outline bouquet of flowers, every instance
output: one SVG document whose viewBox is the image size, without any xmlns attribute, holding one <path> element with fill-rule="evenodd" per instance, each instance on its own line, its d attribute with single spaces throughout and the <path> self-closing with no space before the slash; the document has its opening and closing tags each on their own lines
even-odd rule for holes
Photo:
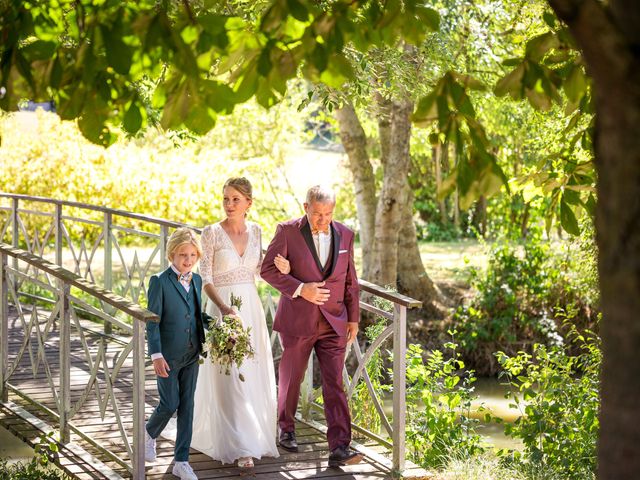
<svg viewBox="0 0 640 480">
<path fill-rule="evenodd" d="M 251 327 L 244 328 L 240 317 L 236 315 L 224 315 L 220 322 L 211 323 L 206 333 L 204 347 L 212 363 L 220 365 L 221 372 L 223 368 L 226 375 L 230 375 L 232 364 L 240 367 L 246 358 L 252 358 L 254 355 L 254 351 L 250 341 L 250 333 Z M 240 310 L 242 302 L 241 297 L 235 297 L 232 293 L 230 304 Z M 241 381 L 245 380 L 243 374 L 238 374 Z"/>
</svg>

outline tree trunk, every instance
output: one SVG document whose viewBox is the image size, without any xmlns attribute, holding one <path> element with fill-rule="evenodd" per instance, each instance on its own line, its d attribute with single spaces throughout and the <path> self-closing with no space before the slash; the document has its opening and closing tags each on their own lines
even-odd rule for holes
<svg viewBox="0 0 640 480">
<path fill-rule="evenodd" d="M 598 203 L 596 215 L 596 232 L 599 255 L 598 263 L 603 317 L 601 328 L 603 359 L 601 382 L 601 410 L 598 455 L 598 479 L 603 480 L 637 478 L 640 467 L 640 412 L 637 405 L 640 394 L 640 377 L 637 368 L 640 363 L 640 254 L 640 54 L 640 14 L 636 0 L 610 0 L 608 4 L 593 0 L 548 0 L 559 17 L 567 23 L 581 48 L 595 85 L 597 114 L 595 141 L 596 166 L 598 173 Z"/>
<path fill-rule="evenodd" d="M 442 144 L 438 142 L 432 149 L 433 154 L 436 189 L 436 196 L 437 196 L 442 184 L 442 156 L 443 148 Z M 446 206 L 444 198 L 438 198 L 437 202 L 440 215 L 440 220 L 442 225 L 446 225 L 447 221 Z"/>
<path fill-rule="evenodd" d="M 398 273 L 397 286 L 399 292 L 423 302 L 423 308 L 431 318 L 441 316 L 435 305 L 439 300 L 439 295 L 437 289 L 425 270 L 420 254 L 415 225 L 413 219 L 413 201 L 414 197 L 408 182 L 405 182 L 406 196 L 407 200 L 402 209 L 402 226 L 398 241 Z"/>
<path fill-rule="evenodd" d="M 363 278 L 380 284 L 397 286 L 400 291 L 423 302 L 428 313 L 440 313 L 435 306 L 438 296 L 437 290 L 427 274 L 421 260 L 413 217 L 413 195 L 410 188 L 407 175 L 410 164 L 410 140 L 411 132 L 410 115 L 414 105 L 391 103 L 379 97 L 379 117 L 380 150 L 384 167 L 384 180 L 382 192 L 378 205 L 381 216 L 376 217 L 375 182 L 372 166 L 366 148 L 366 136 L 352 104 L 346 104 L 336 112 L 342 142 L 349 159 L 349 166 L 354 178 L 356 190 L 356 202 L 361 230 L 360 236 L 363 254 Z M 383 241 L 374 242 L 374 225 Z M 376 274 L 371 273 L 375 264 Z M 374 255 L 373 243 L 377 249 Z M 395 266 L 390 263 L 395 258 Z"/>
<path fill-rule="evenodd" d="M 472 222 L 478 233 L 484 238 L 486 234 L 487 206 L 487 201 L 485 196 L 481 195 L 477 201 L 473 213 Z"/>
<path fill-rule="evenodd" d="M 386 168 L 390 154 L 392 133 L 391 122 L 391 114 L 393 105 L 392 101 L 382 96 L 379 92 L 375 92 L 375 100 L 377 107 L 377 116 L 380 151 L 380 158 L 383 169 Z"/>
<path fill-rule="evenodd" d="M 406 190 L 404 186 L 410 162 L 410 151 L 411 123 L 410 118 L 413 108 L 413 102 L 393 101 L 391 111 L 391 130 L 389 152 L 384 171 L 383 185 L 379 197 L 376 212 L 375 237 L 372 255 L 372 281 L 381 285 L 396 285 L 398 260 L 397 249 L 402 217 L 401 212 L 406 200 Z"/>
<path fill-rule="evenodd" d="M 352 104 L 347 102 L 335 112 L 339 125 L 341 140 L 349 159 L 349 165 L 354 181 L 357 212 L 360 226 L 360 243 L 363 254 L 363 272 L 362 276 L 365 280 L 370 278 L 371 264 L 371 255 L 366 254 L 372 250 L 375 221 L 376 198 L 374 173 L 367 150 L 366 136 Z"/>
</svg>

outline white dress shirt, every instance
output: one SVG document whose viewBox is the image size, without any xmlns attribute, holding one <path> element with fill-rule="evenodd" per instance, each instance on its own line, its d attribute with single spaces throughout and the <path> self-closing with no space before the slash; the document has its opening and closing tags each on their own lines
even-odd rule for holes
<svg viewBox="0 0 640 480">
<path fill-rule="evenodd" d="M 331 246 L 332 235 L 330 226 L 328 229 L 328 233 L 320 232 L 312 235 L 317 254 L 322 267 L 324 268 L 328 259 Z M 305 284 L 301 283 L 294 293 L 292 298 L 296 298 L 300 295 L 302 287 Z"/>
</svg>

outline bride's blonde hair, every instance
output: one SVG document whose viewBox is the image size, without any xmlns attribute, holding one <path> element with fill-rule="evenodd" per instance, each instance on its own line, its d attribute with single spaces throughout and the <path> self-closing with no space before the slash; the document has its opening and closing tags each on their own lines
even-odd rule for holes
<svg viewBox="0 0 640 480">
<path fill-rule="evenodd" d="M 249 200 L 253 201 L 252 192 L 252 186 L 250 182 L 247 178 L 243 177 L 232 177 L 227 180 L 224 185 L 223 188 L 229 187 L 233 188 Z"/>
</svg>

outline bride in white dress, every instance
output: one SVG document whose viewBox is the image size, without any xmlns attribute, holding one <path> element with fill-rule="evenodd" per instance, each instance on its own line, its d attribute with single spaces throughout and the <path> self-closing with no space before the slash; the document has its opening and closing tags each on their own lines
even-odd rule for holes
<svg viewBox="0 0 640 480">
<path fill-rule="evenodd" d="M 195 393 L 192 447 L 224 463 L 232 463 L 237 460 L 240 468 L 253 468 L 253 458 L 259 459 L 264 456 L 279 457 L 276 444 L 277 426 L 277 398 L 273 360 L 268 330 L 263 309 L 255 283 L 255 278 L 259 274 L 262 257 L 261 230 L 257 224 L 244 220 L 252 201 L 252 186 L 246 178 L 231 178 L 226 182 L 223 190 L 226 219 L 203 229 L 202 236 L 203 255 L 200 265 L 200 273 L 203 279 L 204 310 L 214 318 L 231 313 L 238 313 L 246 327 L 251 327 L 251 340 L 256 356 L 245 360 L 240 368 L 233 367 L 230 375 L 226 375 L 219 367 L 206 359 L 200 369 Z M 230 297 L 232 293 L 243 300 L 239 312 L 230 307 Z M 284 274 L 288 272 L 288 261 L 279 258 L 275 263 Z M 239 380 L 239 372 L 244 376 L 244 381 Z"/>
</svg>

